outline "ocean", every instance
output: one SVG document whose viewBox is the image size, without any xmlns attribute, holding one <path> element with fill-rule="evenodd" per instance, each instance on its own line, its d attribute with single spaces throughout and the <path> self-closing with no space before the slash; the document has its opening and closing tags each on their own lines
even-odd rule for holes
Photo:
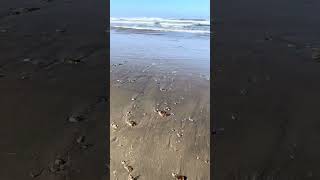
<svg viewBox="0 0 320 180">
<path fill-rule="evenodd" d="M 210 72 L 210 21 L 203 19 L 180 19 L 148 18 L 118 18 L 112 17 L 110 20 L 110 39 L 111 37 L 110 47 L 111 63 L 117 63 L 127 61 L 136 64 L 156 64 L 158 68 L 183 72 L 198 73 L 208 75 Z"/>
</svg>

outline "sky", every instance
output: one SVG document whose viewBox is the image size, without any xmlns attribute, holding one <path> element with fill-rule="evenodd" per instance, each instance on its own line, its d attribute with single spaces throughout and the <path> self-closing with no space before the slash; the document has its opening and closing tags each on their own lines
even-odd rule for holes
<svg viewBox="0 0 320 180">
<path fill-rule="evenodd" d="M 150 17 L 171 18 L 210 18 L 210 0 L 110 0 L 111 17 Z"/>
</svg>

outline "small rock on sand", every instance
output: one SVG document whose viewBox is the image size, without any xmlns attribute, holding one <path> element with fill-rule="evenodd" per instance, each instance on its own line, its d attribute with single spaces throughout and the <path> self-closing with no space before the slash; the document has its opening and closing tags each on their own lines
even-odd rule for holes
<svg viewBox="0 0 320 180">
<path fill-rule="evenodd" d="M 129 126 L 133 127 L 137 125 L 138 124 L 134 121 L 131 120 L 126 122 Z"/>
<path fill-rule="evenodd" d="M 187 180 L 187 177 L 182 175 L 178 175 L 177 173 L 172 173 L 172 177 L 176 179 L 177 180 Z"/>
<path fill-rule="evenodd" d="M 118 127 L 118 125 L 114 123 L 112 123 L 111 126 L 113 129 L 117 129 Z"/>
</svg>

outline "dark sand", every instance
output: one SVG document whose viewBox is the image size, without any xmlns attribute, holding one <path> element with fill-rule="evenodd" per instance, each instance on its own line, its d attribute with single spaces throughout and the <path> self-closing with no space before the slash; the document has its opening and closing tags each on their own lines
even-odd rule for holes
<svg viewBox="0 0 320 180">
<path fill-rule="evenodd" d="M 107 22 L 106 5 L 105 1 L 64 1 L 60 0 L 44 1 L 37 0 L 29 1 L 1 1 L 0 6 L 0 50 L 1 54 L 0 63 L 0 112 L 1 116 L 0 139 L 0 180 L 55 179 L 106 179 L 109 175 L 107 167 L 108 142 L 106 89 L 108 76 L 108 56 L 106 49 L 107 37 L 105 31 Z M 67 117 L 72 116 L 82 116 L 81 122 L 69 122 Z M 52 167 L 50 173 L 50 168 L 55 161 L 57 165 Z M 86 137 L 81 141 L 80 136 Z M 57 159 L 61 159 L 60 163 Z"/>
<path fill-rule="evenodd" d="M 213 146 L 214 150 L 213 179 L 219 180 L 244 179 L 271 179 L 275 180 L 300 179 L 320 179 L 319 169 L 320 153 L 320 123 L 319 118 L 320 96 L 320 78 L 319 49 L 311 49 L 320 47 L 319 33 L 320 29 L 320 17 L 316 10 L 320 7 L 320 2 L 315 0 L 305 1 L 290 0 L 278 1 L 256 1 L 252 0 L 236 1 L 228 0 L 224 1 L 215 1 L 213 5 L 213 13 L 217 22 L 214 27 L 216 32 L 214 39 L 214 79 L 213 120 L 218 128 L 225 128 L 216 133 Z"/>
</svg>

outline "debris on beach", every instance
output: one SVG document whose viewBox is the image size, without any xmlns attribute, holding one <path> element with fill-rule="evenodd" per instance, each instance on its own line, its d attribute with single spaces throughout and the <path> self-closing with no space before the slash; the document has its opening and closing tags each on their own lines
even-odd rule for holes
<svg viewBox="0 0 320 180">
<path fill-rule="evenodd" d="M 195 121 L 190 117 L 187 119 L 192 122 Z"/>
<path fill-rule="evenodd" d="M 160 88 L 160 91 L 168 91 L 164 88 Z"/>
<path fill-rule="evenodd" d="M 134 121 L 130 120 L 125 122 L 127 123 L 127 124 L 132 127 L 136 126 L 138 124 Z"/>
<path fill-rule="evenodd" d="M 137 99 L 135 98 L 131 98 L 132 101 L 135 101 Z"/>
<path fill-rule="evenodd" d="M 157 111 L 160 116 L 163 117 L 167 117 L 171 115 L 172 114 L 165 111 L 161 110 L 159 110 Z"/>
<path fill-rule="evenodd" d="M 130 173 L 133 171 L 133 167 L 128 165 L 126 161 L 121 161 L 121 163 L 126 171 Z"/>
<path fill-rule="evenodd" d="M 114 123 L 112 123 L 111 126 L 115 131 L 118 127 L 118 125 Z"/>
<path fill-rule="evenodd" d="M 177 173 L 172 173 L 172 177 L 176 179 L 177 180 L 187 180 L 187 177 L 182 175 L 178 175 Z"/>
</svg>

